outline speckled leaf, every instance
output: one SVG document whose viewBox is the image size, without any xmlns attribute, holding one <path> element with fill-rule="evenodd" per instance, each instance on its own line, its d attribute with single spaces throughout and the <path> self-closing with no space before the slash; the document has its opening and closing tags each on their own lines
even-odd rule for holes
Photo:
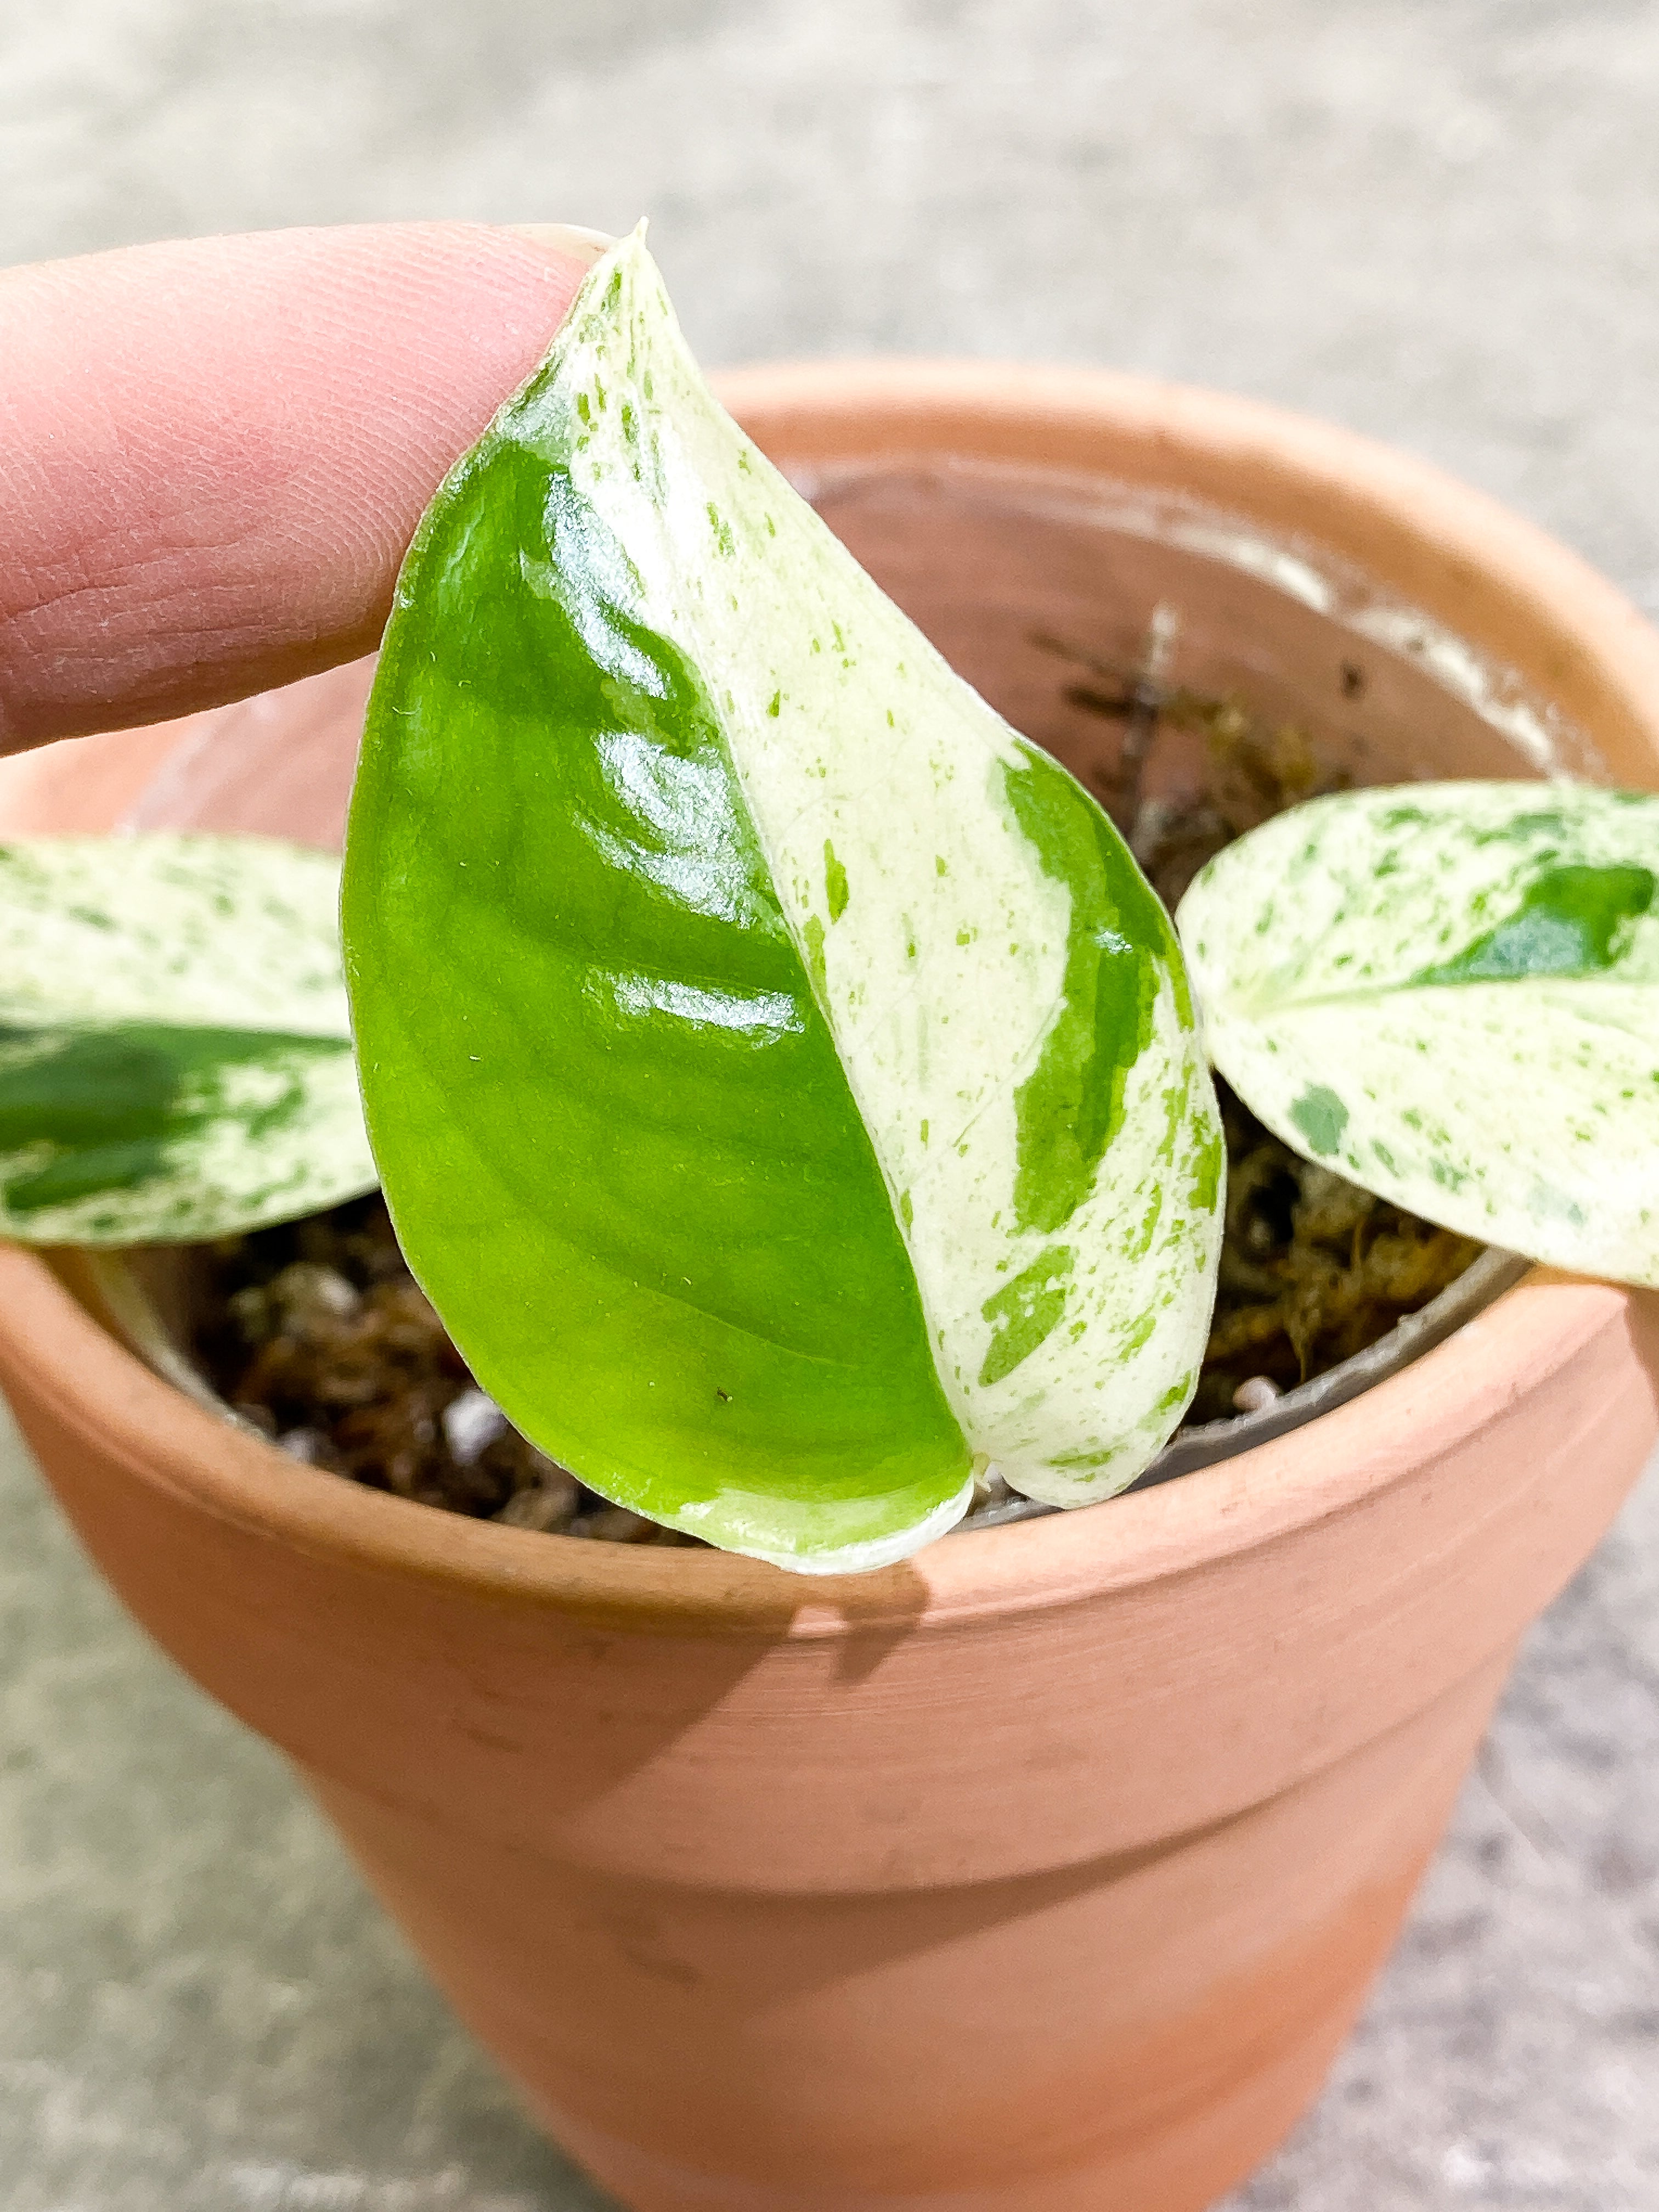
<svg viewBox="0 0 1659 2212">
<path fill-rule="evenodd" d="M 716 405 L 684 347 L 650 259 L 635 239 L 598 264 L 547 362 L 446 484 L 410 550 L 381 662 L 350 824 L 344 915 L 369 1123 L 405 1251 L 480 1379 L 521 1429 L 608 1497 L 726 1546 L 814 1571 L 872 1565 L 902 1555 L 961 1515 L 974 1463 L 994 1459 L 1014 1486 L 1070 1504 L 1110 1493 L 1140 1470 L 1181 1417 L 1202 1354 L 1218 1231 L 1220 1137 L 1172 927 L 1099 808 L 958 680 Z"/>
<path fill-rule="evenodd" d="M 337 945 L 337 863 L 327 855 L 265 840 L 158 834 L 127 838 L 37 838 L 0 845 L 0 1235 L 32 1243 L 114 1245 L 206 1239 L 311 1212 L 373 1188 L 376 1180 L 358 1102 Z"/>
<path fill-rule="evenodd" d="M 1259 829 L 1211 861 L 1183 900 L 1178 918 L 1215 1064 L 1261 1120 L 1294 1149 L 1415 1212 L 1462 1232 L 1575 1271 L 1659 1285 L 1659 798 L 1532 782 L 1440 784 L 1345 794 L 1309 804 Z"/>
</svg>

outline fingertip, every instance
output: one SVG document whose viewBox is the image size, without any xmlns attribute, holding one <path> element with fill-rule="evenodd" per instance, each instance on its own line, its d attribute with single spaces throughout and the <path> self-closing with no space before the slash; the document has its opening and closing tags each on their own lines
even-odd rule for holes
<svg viewBox="0 0 1659 2212">
<path fill-rule="evenodd" d="M 0 493 L 0 750 L 175 714 L 234 698 L 360 654 L 376 642 L 404 550 L 441 478 L 540 359 L 602 245 L 565 227 L 434 222 L 271 232 L 130 249 L 12 272 L 0 342 L 0 390 L 8 435 Z"/>
</svg>

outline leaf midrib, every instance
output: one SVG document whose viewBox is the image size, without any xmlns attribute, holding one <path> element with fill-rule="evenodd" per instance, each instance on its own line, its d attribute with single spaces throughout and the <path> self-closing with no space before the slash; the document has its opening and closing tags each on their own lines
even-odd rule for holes
<svg viewBox="0 0 1659 2212">
<path fill-rule="evenodd" d="M 1316 1010 L 1329 1006 L 1361 1006 L 1386 1000 L 1442 993 L 1460 994 L 1479 987 L 1508 990 L 1519 987 L 1565 984 L 1583 990 L 1659 988 L 1659 979 L 1627 978 L 1608 974 L 1581 974 L 1469 977 L 1425 981 L 1414 978 L 1395 982 L 1289 997 L 1242 999 L 1239 1004 L 1249 1019 L 1258 1021 L 1273 1015 Z"/>
</svg>

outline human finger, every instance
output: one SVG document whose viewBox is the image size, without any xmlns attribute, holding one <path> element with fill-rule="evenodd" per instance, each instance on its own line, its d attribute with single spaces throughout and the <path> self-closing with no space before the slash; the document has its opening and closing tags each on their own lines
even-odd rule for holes
<svg viewBox="0 0 1659 2212">
<path fill-rule="evenodd" d="M 0 272 L 0 752 L 92 731 L 130 726 L 248 695 L 364 653 L 378 641 L 402 554 L 437 483 L 542 356 L 597 250 L 592 233 L 436 222 L 289 230 L 143 246 Z"/>
</svg>

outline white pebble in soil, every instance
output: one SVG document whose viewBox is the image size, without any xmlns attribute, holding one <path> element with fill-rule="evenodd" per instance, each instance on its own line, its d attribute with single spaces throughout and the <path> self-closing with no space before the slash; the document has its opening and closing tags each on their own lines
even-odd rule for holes
<svg viewBox="0 0 1659 2212">
<path fill-rule="evenodd" d="M 316 1428 L 301 1426 L 289 1430 L 276 1438 L 278 1449 L 293 1459 L 312 1465 L 326 1464 L 331 1452 L 330 1441 L 325 1432 Z"/>
<path fill-rule="evenodd" d="M 441 1420 L 446 1441 L 455 1464 L 463 1468 L 472 1466 L 493 1442 L 505 1433 L 510 1425 L 498 1406 L 483 1391 L 474 1387 L 463 1391 L 442 1411 Z"/>
</svg>

